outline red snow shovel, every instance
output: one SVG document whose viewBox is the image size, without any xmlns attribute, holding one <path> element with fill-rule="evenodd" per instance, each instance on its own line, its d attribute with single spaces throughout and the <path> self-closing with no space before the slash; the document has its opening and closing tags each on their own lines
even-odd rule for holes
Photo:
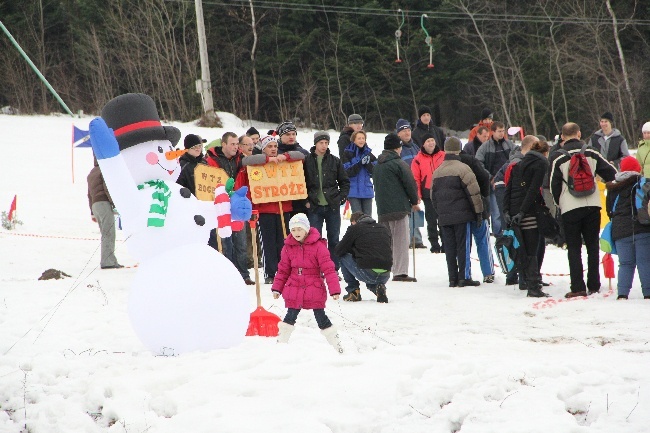
<svg viewBox="0 0 650 433">
<path fill-rule="evenodd" d="M 612 291 L 612 278 L 616 278 L 615 277 L 614 261 L 610 253 L 606 253 L 602 259 L 603 269 L 605 278 L 608 278 L 609 282 L 609 290 Z"/>
<path fill-rule="evenodd" d="M 258 211 L 254 210 L 249 224 L 252 232 L 252 243 L 254 260 L 255 282 L 256 287 L 257 307 L 250 315 L 250 320 L 246 336 L 254 336 L 277 337 L 279 332 L 277 324 L 281 320 L 280 317 L 265 310 L 261 305 L 260 282 L 259 283 L 258 264 L 257 237 L 256 227 L 258 216 Z"/>
</svg>

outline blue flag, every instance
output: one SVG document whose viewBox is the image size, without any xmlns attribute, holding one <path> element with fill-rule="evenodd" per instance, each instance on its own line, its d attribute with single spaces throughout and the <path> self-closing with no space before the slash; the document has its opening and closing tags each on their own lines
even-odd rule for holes
<svg viewBox="0 0 650 433">
<path fill-rule="evenodd" d="M 73 125 L 73 135 L 72 139 L 74 147 L 91 147 L 89 139 L 89 131 L 82 130 Z"/>
</svg>

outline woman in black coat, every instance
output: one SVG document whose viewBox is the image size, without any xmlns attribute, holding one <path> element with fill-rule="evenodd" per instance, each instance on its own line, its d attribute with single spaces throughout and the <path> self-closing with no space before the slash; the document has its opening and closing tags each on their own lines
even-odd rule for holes
<svg viewBox="0 0 650 433">
<path fill-rule="evenodd" d="M 642 177 L 642 167 L 633 155 L 621 159 L 620 164 L 621 171 L 616 174 L 615 181 L 606 183 L 607 197 L 606 208 L 611 221 L 612 237 L 617 251 L 619 266 L 617 283 L 618 299 L 628 299 L 632 285 L 635 271 L 637 269 L 642 288 L 642 292 L 645 299 L 650 299 L 650 267 L 648 263 L 650 259 L 650 225 L 643 224 L 639 217 L 635 202 L 636 195 L 640 193 L 638 183 Z"/>
<path fill-rule="evenodd" d="M 522 147 L 521 151 L 524 157 L 512 167 L 506 189 L 504 200 L 504 216 L 507 224 L 512 225 L 522 244 L 517 255 L 517 267 L 519 271 L 520 289 L 524 284 L 529 297 L 545 297 L 550 296 L 541 290 L 541 279 L 537 255 L 537 251 L 540 240 L 540 234 L 537 220 L 544 204 L 541 188 L 548 165 L 548 157 L 549 145 L 545 142 L 541 142 L 534 136 L 526 136 L 522 142 Z"/>
</svg>

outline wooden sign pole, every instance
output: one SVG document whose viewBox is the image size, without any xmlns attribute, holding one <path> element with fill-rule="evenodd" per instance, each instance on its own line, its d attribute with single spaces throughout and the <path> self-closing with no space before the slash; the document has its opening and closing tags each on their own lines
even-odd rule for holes
<svg viewBox="0 0 650 433">
<path fill-rule="evenodd" d="M 280 201 L 279 203 L 278 201 L 280 211 L 280 215 L 282 228 L 282 232 L 285 239 L 286 239 L 287 235 L 285 223 L 284 213 L 283 210 L 282 201 Z"/>
</svg>

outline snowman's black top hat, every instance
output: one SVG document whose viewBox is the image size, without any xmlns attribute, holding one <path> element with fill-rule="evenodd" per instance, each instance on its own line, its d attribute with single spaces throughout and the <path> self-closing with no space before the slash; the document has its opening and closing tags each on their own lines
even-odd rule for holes
<svg viewBox="0 0 650 433">
<path fill-rule="evenodd" d="M 153 99 L 147 95 L 143 94 L 129 93 L 117 97 L 108 102 L 102 110 L 101 116 L 109 127 L 112 128 L 119 145 L 120 150 L 145 142 L 155 140 L 169 140 L 175 147 L 182 135 L 176 127 L 162 125 Z"/>
</svg>

